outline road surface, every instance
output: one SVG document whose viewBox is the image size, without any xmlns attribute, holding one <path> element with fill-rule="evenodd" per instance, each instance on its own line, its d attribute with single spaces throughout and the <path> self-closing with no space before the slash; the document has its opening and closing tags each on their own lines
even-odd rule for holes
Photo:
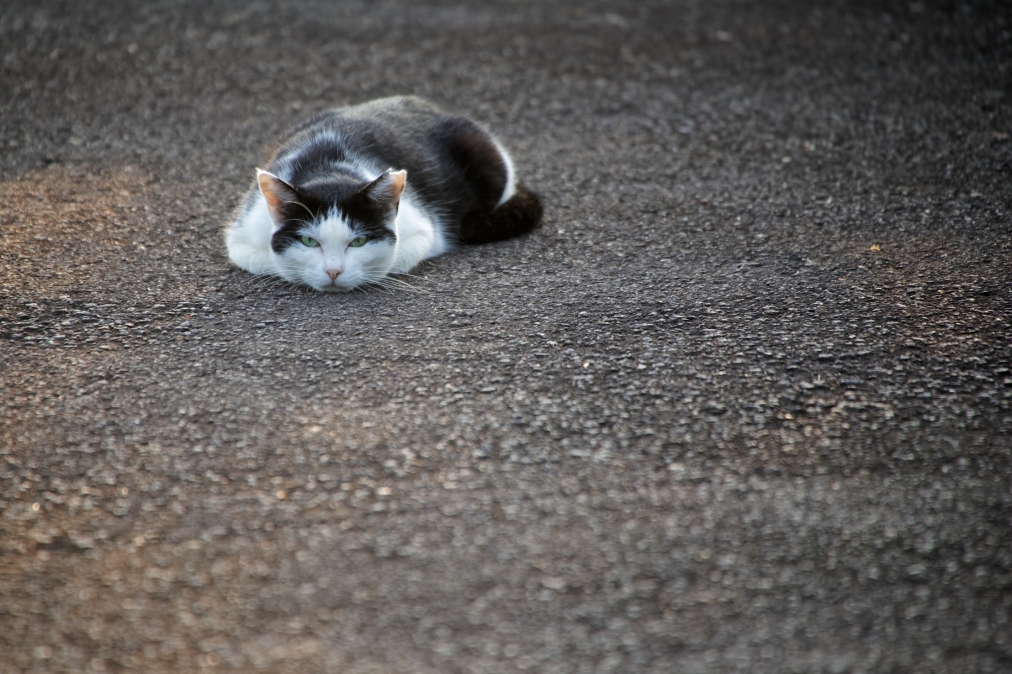
<svg viewBox="0 0 1012 674">
<path fill-rule="evenodd" d="M 0 13 L 0 672 L 558 673 L 1012 671 L 1012 139 L 1012 17 L 1002 2 L 530 2 L 12 2 Z M 228 265 L 221 231 L 273 137 L 316 110 L 409 92 L 482 120 L 512 151 L 522 178 L 546 198 L 544 227 L 523 239 L 461 250 L 421 266 L 405 291 L 324 295 L 251 276 Z"/>
</svg>

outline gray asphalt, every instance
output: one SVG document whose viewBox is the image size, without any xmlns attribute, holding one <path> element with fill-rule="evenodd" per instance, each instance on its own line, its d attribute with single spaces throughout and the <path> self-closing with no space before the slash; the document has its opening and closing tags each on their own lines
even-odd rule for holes
<svg viewBox="0 0 1012 674">
<path fill-rule="evenodd" d="M 1012 672 L 1012 139 L 1012 14 L 1002 2 L 481 2 L 12 2 L 0 10 L 0 672 L 667 672 Z M 522 177 L 546 198 L 545 226 L 523 239 L 459 251 L 421 266 L 405 291 L 322 295 L 230 268 L 221 231 L 273 136 L 316 110 L 397 93 L 420 94 L 484 122 L 511 148 Z"/>
</svg>

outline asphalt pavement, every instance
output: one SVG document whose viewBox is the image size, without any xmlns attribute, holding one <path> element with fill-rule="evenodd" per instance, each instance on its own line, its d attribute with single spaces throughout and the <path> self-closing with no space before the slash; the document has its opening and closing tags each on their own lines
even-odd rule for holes
<svg viewBox="0 0 1012 674">
<path fill-rule="evenodd" d="M 9 0 L 0 7 L 0 672 L 556 673 L 831 672 L 1012 672 L 1012 14 L 1004 2 L 531 2 L 126 2 Z M 521 239 L 458 251 L 420 266 L 404 290 L 327 295 L 248 275 L 227 263 L 222 228 L 274 136 L 317 110 L 394 94 L 419 94 L 483 122 L 511 149 L 521 178 L 545 198 L 544 226 Z"/>
</svg>

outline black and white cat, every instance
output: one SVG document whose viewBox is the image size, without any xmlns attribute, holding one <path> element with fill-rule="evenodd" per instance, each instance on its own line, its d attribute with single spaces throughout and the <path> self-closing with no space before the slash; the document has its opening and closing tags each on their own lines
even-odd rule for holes
<svg viewBox="0 0 1012 674">
<path fill-rule="evenodd" d="M 518 183 L 510 157 L 493 136 L 466 117 L 444 113 L 436 105 L 416 97 L 394 97 L 322 112 L 286 134 L 227 228 L 227 245 L 230 261 L 253 274 L 275 276 L 322 291 L 347 291 L 363 285 L 381 284 L 388 275 L 406 273 L 420 262 L 448 251 L 458 244 L 478 244 L 510 238 L 535 228 L 543 212 L 539 197 Z"/>
</svg>

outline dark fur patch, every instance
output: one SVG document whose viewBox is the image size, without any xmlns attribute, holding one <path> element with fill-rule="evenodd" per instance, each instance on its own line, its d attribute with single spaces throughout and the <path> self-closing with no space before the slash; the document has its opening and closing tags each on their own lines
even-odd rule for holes
<svg viewBox="0 0 1012 674">
<path fill-rule="evenodd" d="M 443 116 L 435 125 L 434 134 L 443 144 L 453 162 L 458 168 L 465 182 L 472 190 L 475 210 L 488 212 L 493 209 L 503 194 L 508 176 L 506 165 L 499 150 L 487 132 L 469 119 L 459 116 Z"/>
<path fill-rule="evenodd" d="M 461 224 L 460 235 L 461 242 L 467 244 L 479 244 L 508 239 L 529 232 L 540 223 L 543 213 L 543 206 L 539 196 L 522 185 L 518 185 L 515 194 L 507 201 L 489 213 L 474 212 Z"/>
<path fill-rule="evenodd" d="M 369 184 L 346 176 L 332 176 L 328 179 L 317 179 L 303 185 L 293 185 L 298 200 L 286 202 L 279 208 L 285 225 L 272 235 L 271 246 L 275 253 L 280 253 L 290 246 L 299 243 L 300 231 L 305 224 L 323 219 L 335 207 L 354 231 L 371 239 L 396 241 L 396 234 L 386 226 L 389 210 L 386 205 L 377 202 L 362 190 Z"/>
<path fill-rule="evenodd" d="M 296 200 L 283 202 L 279 208 L 279 214 L 284 224 L 271 237 L 271 247 L 275 253 L 281 253 L 290 246 L 299 243 L 299 230 L 306 224 L 324 217 L 330 206 L 322 200 L 316 199 L 295 187 Z"/>
<path fill-rule="evenodd" d="M 363 234 L 372 239 L 396 241 L 396 235 L 387 225 L 389 218 L 395 215 L 390 204 L 373 198 L 367 190 L 361 189 L 348 198 L 338 203 L 338 207 L 354 230 Z"/>
<path fill-rule="evenodd" d="M 325 143 L 317 142 L 311 144 L 303 150 L 298 159 L 292 166 L 291 183 L 295 185 L 305 185 L 321 174 L 340 166 L 348 161 L 348 154 L 343 146 L 329 142 Z"/>
</svg>

